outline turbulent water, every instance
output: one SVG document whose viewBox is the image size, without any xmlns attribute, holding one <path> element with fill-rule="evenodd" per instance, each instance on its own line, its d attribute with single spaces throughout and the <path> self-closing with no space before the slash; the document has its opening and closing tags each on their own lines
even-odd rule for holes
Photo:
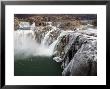
<svg viewBox="0 0 110 89">
<path fill-rule="evenodd" d="M 52 30 L 48 31 L 43 38 L 41 43 L 39 43 L 35 40 L 35 36 L 34 31 L 31 27 L 31 30 L 24 30 L 18 29 L 18 30 L 14 32 L 14 46 L 15 44 L 14 48 L 15 52 L 14 50 L 15 54 L 16 58 L 18 56 L 26 56 L 24 57 L 29 56 L 52 56 L 55 44 L 56 44 L 57 40 L 52 43 L 50 44 L 52 45 L 48 45 L 49 41 L 50 41 L 49 38 L 50 32 L 57 30 L 55 29 L 57 28 L 52 26 Z"/>
<path fill-rule="evenodd" d="M 76 71 L 77 70 L 76 66 L 79 67 L 79 64 L 83 62 L 82 61 L 84 58 L 87 62 L 90 58 L 91 61 L 95 63 L 92 68 L 95 68 L 97 63 L 96 62 L 96 57 L 97 51 L 96 53 L 97 45 L 96 47 L 97 42 L 96 39 L 97 35 L 96 28 L 92 28 L 90 27 L 92 26 L 88 25 L 83 28 L 78 28 L 74 30 L 68 29 L 65 31 L 62 29 L 60 29 L 56 26 L 52 26 L 52 22 L 48 22 L 48 25 L 44 27 L 36 27 L 34 22 L 31 26 L 27 23 L 23 23 L 20 25 L 20 29 L 14 31 L 14 49 L 15 65 L 14 70 L 15 70 L 14 74 L 19 76 L 24 75 L 36 76 L 37 75 L 42 76 L 47 76 L 68 75 L 88 75 L 88 71 L 91 71 L 91 68 L 89 68 L 92 65 L 87 64 L 88 68 L 87 71 L 83 73 L 83 69 L 82 71 L 81 69 L 82 73 L 78 73 L 80 72 L 80 68 L 78 69 L 79 71 L 77 74 Z M 96 73 L 96 67 L 95 72 L 92 71 L 91 75 L 97 74 Z M 85 49 L 89 48 L 88 49 L 88 50 Z M 79 63 L 77 61 L 78 59 Z M 85 55 L 86 53 L 86 57 Z M 83 65 L 84 63 L 83 64 L 80 65 Z M 61 68 L 62 66 L 62 70 Z"/>
<path fill-rule="evenodd" d="M 14 61 L 15 65 L 14 69 L 15 73 L 14 71 L 15 76 L 19 76 L 23 75 L 28 76 L 28 75 L 33 76 L 37 75 L 40 76 L 45 75 L 43 76 L 51 75 L 49 76 L 61 75 L 62 70 L 61 69 L 61 65 L 60 67 L 61 63 L 59 66 L 59 63 L 55 62 L 52 58 L 53 53 L 55 45 L 56 45 L 57 41 L 58 40 L 53 41 L 50 45 L 48 44 L 50 40 L 49 41 L 49 37 L 50 33 L 56 30 L 56 27 L 54 27 L 49 24 L 49 27 L 53 28 L 51 30 L 46 32 L 45 37 L 44 35 L 43 39 L 39 39 L 41 40 L 41 43 L 38 43 L 36 38 L 35 40 L 35 36 L 36 36 L 34 29 L 35 31 L 35 27 L 33 23 L 30 27 L 28 23 L 24 23 L 20 25 L 20 29 L 19 29 L 15 31 L 14 32 L 14 53 L 15 63 Z M 22 28 L 25 26 L 27 28 Z M 28 28 L 30 29 L 27 29 Z"/>
</svg>

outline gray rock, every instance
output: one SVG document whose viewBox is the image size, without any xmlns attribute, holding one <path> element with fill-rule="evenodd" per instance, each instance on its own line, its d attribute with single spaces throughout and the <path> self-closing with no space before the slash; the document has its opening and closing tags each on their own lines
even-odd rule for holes
<svg viewBox="0 0 110 89">
<path fill-rule="evenodd" d="M 97 75 L 97 60 L 96 56 L 97 58 L 96 54 L 97 56 L 96 49 L 94 49 L 95 47 L 94 48 L 95 45 L 90 46 L 90 44 L 83 44 L 81 48 L 80 48 L 72 59 L 71 61 L 65 69 L 64 67 L 64 70 L 62 74 L 63 75 L 69 75 L 67 74 L 74 76 L 84 76 L 93 75 L 91 76 Z M 92 50 L 93 49 L 95 50 Z"/>
<path fill-rule="evenodd" d="M 93 29 L 93 32 L 92 30 L 76 31 L 72 32 L 68 32 L 66 35 L 62 36 L 61 35 L 61 39 L 59 39 L 59 43 L 58 41 L 56 48 L 55 46 L 55 50 L 57 50 L 57 55 L 56 53 L 55 57 L 59 57 L 60 58 L 59 61 L 58 60 L 57 58 L 57 62 L 61 62 L 62 62 L 62 65 L 61 66 L 63 69 L 62 75 L 67 76 L 96 76 L 97 74 L 97 41 L 96 39 L 97 35 L 96 30 Z M 66 38 L 69 37 L 67 45 L 66 42 L 67 42 L 66 40 L 64 41 L 62 43 L 62 38 L 64 38 L 68 39 Z M 62 53 L 63 51 L 63 55 Z"/>
</svg>

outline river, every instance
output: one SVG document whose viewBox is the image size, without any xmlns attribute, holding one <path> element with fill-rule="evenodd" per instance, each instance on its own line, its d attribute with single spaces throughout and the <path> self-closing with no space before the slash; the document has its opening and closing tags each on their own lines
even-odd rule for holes
<svg viewBox="0 0 110 89">
<path fill-rule="evenodd" d="M 14 75 L 17 76 L 61 76 L 62 74 L 61 64 L 56 62 L 53 60 L 52 61 L 52 57 L 34 56 L 35 57 L 31 57 L 25 58 L 15 59 L 14 64 Z"/>
</svg>

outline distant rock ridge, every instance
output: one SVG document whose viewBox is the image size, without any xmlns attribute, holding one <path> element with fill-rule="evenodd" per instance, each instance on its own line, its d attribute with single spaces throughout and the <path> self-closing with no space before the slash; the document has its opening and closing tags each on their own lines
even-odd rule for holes
<svg viewBox="0 0 110 89">
<path fill-rule="evenodd" d="M 76 27 L 76 26 L 80 26 L 81 24 L 85 24 L 89 23 L 95 25 L 93 26 L 97 26 L 97 15 L 95 14 L 90 14 L 92 15 L 88 14 L 83 14 L 85 15 L 81 14 L 32 14 L 34 15 L 30 14 L 15 14 L 14 17 L 15 15 L 14 20 L 14 25 L 15 29 L 18 28 L 18 24 L 23 21 L 28 22 L 31 24 L 34 22 L 36 26 L 45 26 L 47 25 L 46 22 L 52 22 L 53 26 L 57 26 L 59 23 L 59 27 L 63 29 L 72 29 Z"/>
</svg>

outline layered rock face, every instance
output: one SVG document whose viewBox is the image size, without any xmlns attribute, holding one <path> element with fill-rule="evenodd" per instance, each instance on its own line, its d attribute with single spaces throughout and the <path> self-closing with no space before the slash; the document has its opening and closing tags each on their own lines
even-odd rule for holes
<svg viewBox="0 0 110 89">
<path fill-rule="evenodd" d="M 90 75 L 92 76 L 97 75 L 97 42 L 96 38 L 97 34 L 95 29 L 89 29 L 89 28 L 86 30 L 80 30 L 72 32 L 66 32 L 60 37 L 58 42 L 55 47 L 54 52 L 54 56 L 53 54 L 54 58 L 53 59 L 58 62 L 62 62 L 62 68 L 64 69 L 62 73 L 62 75 L 73 76 L 90 76 Z"/>
</svg>

